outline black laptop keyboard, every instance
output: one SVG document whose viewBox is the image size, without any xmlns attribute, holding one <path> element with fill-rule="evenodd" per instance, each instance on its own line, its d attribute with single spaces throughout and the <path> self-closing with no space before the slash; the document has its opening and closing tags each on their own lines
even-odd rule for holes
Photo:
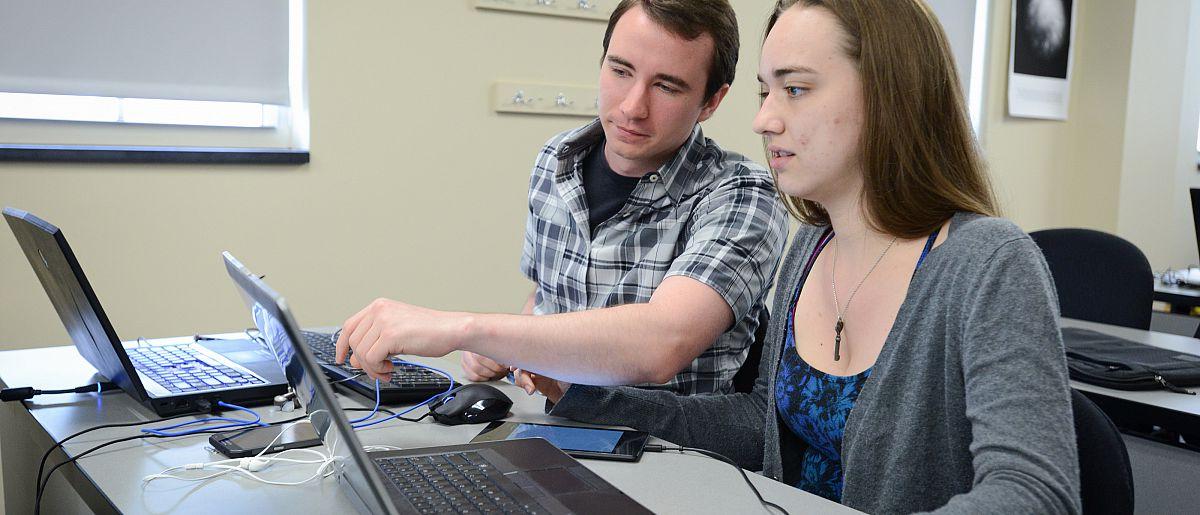
<svg viewBox="0 0 1200 515">
<path fill-rule="evenodd" d="M 385 458 L 375 458 L 385 475 L 419 513 L 439 514 L 460 513 L 540 513 L 544 511 L 539 505 L 520 502 L 500 487 L 495 478 L 501 474 L 478 453 L 467 451 L 428 456 Z"/>
<path fill-rule="evenodd" d="M 384 396 L 394 399 L 401 397 L 407 397 L 412 400 L 420 400 L 434 394 L 443 392 L 450 388 L 452 384 L 449 379 L 431 370 L 413 365 L 396 364 L 392 374 L 390 384 L 381 385 Z M 374 380 L 365 375 L 361 370 L 352 368 L 346 363 L 340 365 L 335 363 L 335 340 L 332 334 L 307 331 L 301 332 L 306 343 L 313 352 L 317 361 L 329 367 L 338 368 L 345 376 L 341 378 L 334 376 L 334 380 L 358 376 L 353 380 L 374 389 Z M 402 392 L 410 392 L 412 396 L 407 396 Z"/>
<path fill-rule="evenodd" d="M 172 393 L 184 393 L 257 384 L 264 384 L 264 381 L 248 373 L 232 368 L 193 349 L 190 344 L 179 345 L 134 347 L 127 349 L 127 353 L 135 366 L 139 371 Z"/>
</svg>

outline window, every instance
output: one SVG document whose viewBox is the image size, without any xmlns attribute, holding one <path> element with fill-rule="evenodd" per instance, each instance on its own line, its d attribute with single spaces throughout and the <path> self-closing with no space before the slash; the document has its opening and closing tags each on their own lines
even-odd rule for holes
<svg viewBox="0 0 1200 515">
<path fill-rule="evenodd" d="M 981 135 L 984 101 L 985 71 L 988 27 L 989 4 L 988 0 L 927 0 L 928 4 L 943 26 L 953 52 L 973 129 L 977 135 Z"/>
<path fill-rule="evenodd" d="M 236 161 L 264 162 L 254 156 L 273 156 L 284 160 L 267 162 L 307 162 L 308 131 L 304 73 L 304 0 L 107 0 L 103 2 L 0 0 L 0 49 L 0 128 L 0 158 L 55 159 L 46 149 L 68 153 L 77 148 L 97 157 L 106 148 L 115 150 L 114 158 L 128 157 L 130 147 L 149 147 L 158 156 L 203 154 L 238 149 Z"/>
<path fill-rule="evenodd" d="M 0 118 L 129 123 L 220 126 L 233 127 L 277 127 L 280 106 L 256 103 L 104 97 L 90 96 L 11 93 L 0 93 Z"/>
</svg>

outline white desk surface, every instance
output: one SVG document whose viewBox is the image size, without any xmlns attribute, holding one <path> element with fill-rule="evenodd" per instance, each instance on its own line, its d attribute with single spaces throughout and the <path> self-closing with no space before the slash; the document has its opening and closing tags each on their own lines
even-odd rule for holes
<svg viewBox="0 0 1200 515">
<path fill-rule="evenodd" d="M 1163 283 L 1158 279 L 1156 277 L 1154 284 L 1154 291 L 1158 293 L 1162 293 L 1190 297 L 1200 297 L 1200 288 L 1190 287 L 1186 287 L 1175 285 L 1170 285 Z"/>
<path fill-rule="evenodd" d="M 127 513 L 329 513 L 354 511 L 336 479 L 317 480 L 300 487 L 271 486 L 232 476 L 201 483 L 159 480 L 144 486 L 141 478 L 175 465 L 222 459 L 206 450 L 208 434 L 167 440 L 149 439 L 120 443 L 79 460 L 79 470 L 119 511 Z M 760 513 L 759 502 L 732 466 L 705 457 L 671 453 L 646 453 L 638 463 L 584 460 L 586 466 L 656 513 Z M 122 392 L 104 393 L 101 405 L 94 394 L 43 395 L 28 403 L 34 420 L 55 440 L 85 428 L 107 423 L 155 419 L 154 413 Z M 35 385 L 43 389 L 73 387 L 97 380 L 94 371 L 71 346 L 0 352 L 0 381 L 9 386 Z M 357 431 L 364 445 L 388 445 L 408 448 L 466 443 L 480 430 L 480 425 L 442 426 L 427 419 L 419 423 L 393 421 Z M 749 474 L 764 497 L 794 513 L 858 513 L 851 509 L 761 476 Z M 543 414 L 543 397 L 530 396 L 508 383 L 496 383 L 515 401 L 510 420 L 539 422 L 564 421 Z M 139 428 L 120 428 L 95 431 L 66 444 L 68 453 L 78 453 L 105 441 L 136 434 Z M 264 475 L 281 481 L 298 480 L 311 475 L 314 466 L 277 464 L 264 471 Z M 338 396 L 343 406 L 371 407 L 364 397 L 341 391 Z M 255 408 L 267 422 L 291 418 L 300 414 L 272 412 L 270 406 Z M 419 360 L 460 375 L 459 363 L 447 359 Z M 34 471 L 30 470 L 26 477 L 4 477 L 7 488 L 29 487 Z M 413 414 L 422 414 L 426 408 L 418 408 Z"/>
<path fill-rule="evenodd" d="M 168 440 L 147 439 L 114 445 L 79 461 L 79 470 L 118 510 L 128 513 L 210 513 L 216 511 L 276 513 L 317 513 L 353 510 L 336 479 L 317 480 L 300 487 L 279 487 L 260 484 L 234 476 L 197 484 L 162 479 L 144 487 L 140 478 L 174 465 L 221 459 L 207 450 L 207 434 Z M 656 513 L 722 513 L 758 511 L 757 502 L 736 471 L 724 463 L 694 455 L 647 453 L 638 464 L 585 460 L 585 465 Z M 47 395 L 29 402 L 30 414 L 54 440 L 98 424 L 153 419 L 155 414 L 120 391 L 104 394 L 101 405 L 94 394 Z M 8 386 L 36 385 L 44 389 L 76 386 L 97 380 L 94 371 L 71 346 L 0 352 L 0 379 Z M 480 426 L 440 426 L 427 419 L 419 423 L 394 421 L 358 431 L 364 444 L 419 447 L 469 442 Z M 856 513 L 850 509 L 752 473 L 752 480 L 766 498 L 795 513 Z M 1072 381 L 1074 388 L 1200 417 L 1200 397 L 1162 391 L 1119 391 Z M 1200 354 L 1200 339 L 1068 319 L 1062 319 L 1062 327 L 1083 327 L 1177 351 Z M 530 397 L 508 383 L 495 383 L 515 401 L 510 420 L 539 422 L 564 421 L 542 414 L 542 397 Z M 72 441 L 65 448 L 74 454 L 108 440 L 136 434 L 138 427 L 96 431 Z M 312 465 L 274 465 L 265 475 L 281 480 L 298 480 L 312 473 Z M 351 393 L 338 392 L 343 406 L 370 407 L 365 398 Z M 268 406 L 255 408 L 267 422 L 290 418 L 298 414 L 273 412 Z M 458 362 L 447 359 L 419 360 L 459 374 Z M 26 478 L 5 477 L 6 484 L 26 486 L 32 482 L 32 469 Z"/>
<path fill-rule="evenodd" d="M 1072 386 L 1079 390 L 1156 407 L 1194 416 L 1200 416 L 1200 395 L 1188 395 L 1170 392 L 1165 390 L 1137 391 L 1115 390 L 1071 380 Z M 1076 327 L 1089 329 L 1138 342 L 1190 354 L 1200 355 L 1200 340 L 1189 337 L 1110 325 L 1064 318 L 1059 321 L 1062 327 Z"/>
</svg>

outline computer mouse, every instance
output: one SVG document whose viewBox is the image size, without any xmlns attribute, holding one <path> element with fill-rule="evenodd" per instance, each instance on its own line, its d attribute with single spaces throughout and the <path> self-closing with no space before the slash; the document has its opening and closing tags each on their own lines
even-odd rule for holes
<svg viewBox="0 0 1200 515">
<path fill-rule="evenodd" d="M 448 392 L 431 406 L 430 412 L 435 421 L 447 425 L 471 424 L 489 422 L 506 417 L 513 403 L 510 398 L 497 388 L 487 384 L 464 384 Z"/>
</svg>

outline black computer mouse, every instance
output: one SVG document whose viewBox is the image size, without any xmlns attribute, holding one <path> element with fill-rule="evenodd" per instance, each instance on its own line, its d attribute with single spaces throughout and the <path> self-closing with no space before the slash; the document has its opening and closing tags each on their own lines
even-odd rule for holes
<svg viewBox="0 0 1200 515">
<path fill-rule="evenodd" d="M 430 412 L 435 421 L 447 425 L 453 425 L 489 422 L 506 417 L 513 403 L 510 398 L 497 388 L 487 384 L 464 384 L 448 392 L 440 399 L 431 405 Z"/>
</svg>

